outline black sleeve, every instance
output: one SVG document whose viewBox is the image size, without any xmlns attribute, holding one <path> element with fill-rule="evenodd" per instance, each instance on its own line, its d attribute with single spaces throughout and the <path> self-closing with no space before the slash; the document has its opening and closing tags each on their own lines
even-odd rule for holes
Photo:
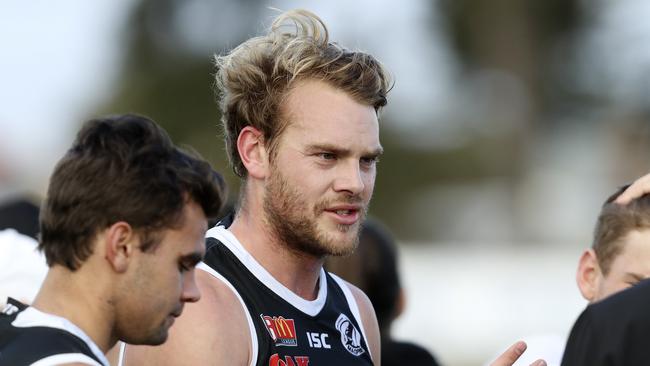
<svg viewBox="0 0 650 366">
<path fill-rule="evenodd" d="M 650 280 L 645 280 L 631 288 L 627 289 L 589 306 L 585 309 L 576 322 L 569 337 L 562 362 L 562 366 L 617 366 L 650 365 Z"/>
<path fill-rule="evenodd" d="M 579 317 L 573 327 L 567 342 L 564 353 L 561 366 L 581 366 L 606 365 L 601 358 L 600 352 L 601 348 L 599 344 L 600 342 L 601 330 L 597 329 L 597 325 L 592 320 L 592 307 L 587 307 Z"/>
</svg>

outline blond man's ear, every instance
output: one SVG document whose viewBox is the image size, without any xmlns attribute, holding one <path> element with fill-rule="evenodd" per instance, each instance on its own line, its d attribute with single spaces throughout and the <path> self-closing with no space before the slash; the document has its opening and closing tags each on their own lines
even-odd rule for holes
<svg viewBox="0 0 650 366">
<path fill-rule="evenodd" d="M 269 176 L 269 158 L 267 148 L 264 141 L 263 132 L 251 126 L 245 126 L 239 134 L 237 141 L 237 147 L 240 158 L 247 171 L 247 175 L 252 178 L 263 179 Z"/>
</svg>

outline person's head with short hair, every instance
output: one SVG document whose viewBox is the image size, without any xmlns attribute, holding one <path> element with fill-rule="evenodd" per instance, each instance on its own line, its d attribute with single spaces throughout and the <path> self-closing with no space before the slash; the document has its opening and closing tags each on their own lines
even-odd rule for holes
<svg viewBox="0 0 650 366">
<path fill-rule="evenodd" d="M 290 250 L 316 257 L 349 253 L 356 245 L 359 227 L 367 209 L 374 186 L 376 161 L 382 150 L 379 140 L 377 113 L 386 103 L 391 84 L 389 76 L 379 61 L 367 53 L 348 49 L 330 40 L 325 23 L 314 14 L 303 10 L 292 10 L 278 16 L 267 34 L 247 40 L 226 55 L 216 57 L 217 73 L 216 77 L 227 149 L 234 172 L 244 180 L 237 216 L 246 211 L 263 213 L 262 219 L 267 231 L 279 242 L 290 246 Z"/>
<path fill-rule="evenodd" d="M 225 186 L 222 177 L 197 155 L 177 148 L 163 129 L 146 117 L 135 115 L 119 115 L 89 120 L 81 129 L 71 147 L 57 165 L 50 179 L 48 191 L 41 211 L 39 249 L 43 251 L 50 269 L 50 284 L 77 288 L 79 298 L 94 296 L 102 298 L 102 308 L 114 322 L 111 337 L 135 344 L 159 344 L 165 341 L 174 316 L 180 315 L 184 303 L 197 301 L 200 295 L 194 280 L 194 268 L 204 253 L 204 235 L 207 228 L 207 218 L 217 216 L 225 199 Z M 47 287 L 46 294 L 54 295 Z M 91 289 L 84 288 L 91 282 Z M 40 303 L 37 296 L 35 307 Z"/>
<path fill-rule="evenodd" d="M 614 202 L 617 197 L 629 186 L 624 186 L 608 198 L 602 207 L 595 227 L 592 247 L 584 252 L 580 259 L 577 274 L 577 281 L 581 292 L 584 298 L 591 302 L 600 300 L 633 285 L 646 278 L 650 277 L 650 195 L 645 195 L 632 201 L 626 205 L 621 205 Z"/>
<path fill-rule="evenodd" d="M 327 270 L 336 274 L 359 288 L 367 295 L 374 307 L 381 333 L 383 338 L 389 337 L 391 324 L 402 312 L 404 307 L 404 297 L 399 273 L 398 256 L 397 246 L 393 237 L 389 230 L 377 220 L 370 218 L 363 223 L 359 239 L 359 245 L 352 255 L 344 257 L 331 257 L 327 259 L 326 266 Z"/>
</svg>

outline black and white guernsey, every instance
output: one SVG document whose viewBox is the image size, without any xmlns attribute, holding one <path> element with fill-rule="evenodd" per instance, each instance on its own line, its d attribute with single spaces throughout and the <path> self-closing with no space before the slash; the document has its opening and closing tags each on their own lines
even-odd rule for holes
<svg viewBox="0 0 650 366">
<path fill-rule="evenodd" d="M 48 366 L 74 362 L 95 366 L 108 366 L 109 364 L 103 353 L 93 341 L 79 328 L 64 318 L 42 312 L 10 298 L 0 315 L 0 366 Z"/>
<path fill-rule="evenodd" d="M 319 279 L 319 292 L 315 300 L 307 301 L 286 288 L 261 266 L 244 248 L 234 235 L 223 226 L 217 226 L 207 232 L 207 249 L 204 261 L 197 267 L 209 273 L 217 280 L 222 281 L 235 293 L 246 313 L 253 346 L 251 366 L 318 366 L 341 365 L 373 365 L 358 307 L 349 287 L 339 278 L 322 270 Z"/>
</svg>

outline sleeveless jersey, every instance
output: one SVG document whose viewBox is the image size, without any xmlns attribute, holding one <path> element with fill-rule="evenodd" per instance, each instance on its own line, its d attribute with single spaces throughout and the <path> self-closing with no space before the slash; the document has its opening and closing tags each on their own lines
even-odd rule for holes
<svg viewBox="0 0 650 366">
<path fill-rule="evenodd" d="M 243 247 L 232 233 L 222 226 L 217 226 L 207 231 L 206 252 L 204 262 L 197 267 L 209 273 L 217 280 L 223 281 L 236 295 L 244 308 L 253 345 L 252 366 L 318 366 L 341 365 L 373 365 L 367 343 L 358 307 L 349 288 L 341 279 L 321 269 L 319 281 L 319 293 L 315 300 L 307 301 L 285 287 L 268 273 Z"/>
<path fill-rule="evenodd" d="M 70 322 L 63 318 L 42 312 L 36 309 L 25 305 L 9 297 L 7 304 L 0 315 L 0 366 L 46 366 L 77 362 L 95 366 L 109 366 L 108 362 L 104 355 L 92 340 L 80 329 Z"/>
</svg>

